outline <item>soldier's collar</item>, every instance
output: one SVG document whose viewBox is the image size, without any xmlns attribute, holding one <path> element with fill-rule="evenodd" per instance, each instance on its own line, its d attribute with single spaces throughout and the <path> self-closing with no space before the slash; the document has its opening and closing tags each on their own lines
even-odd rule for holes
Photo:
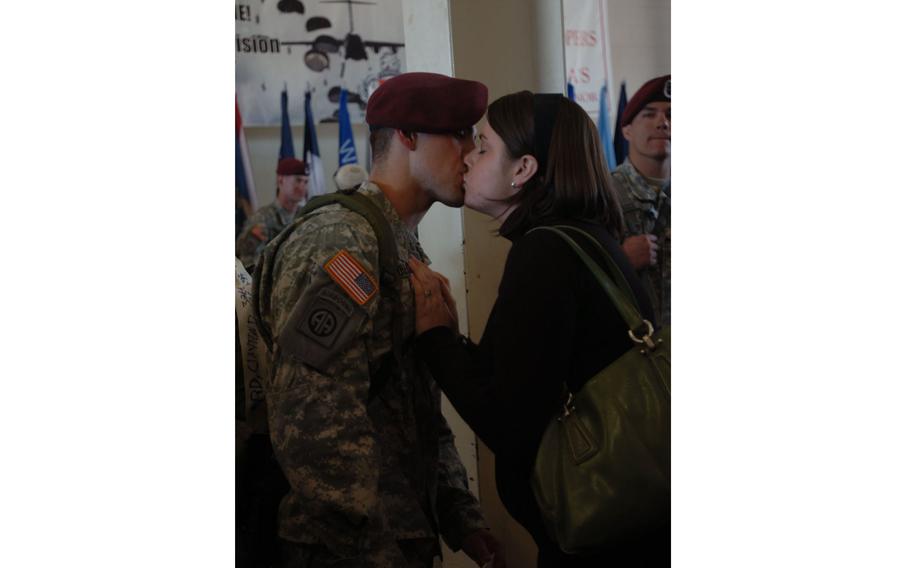
<svg viewBox="0 0 910 568">
<path fill-rule="evenodd" d="M 665 178 L 655 178 L 646 176 L 642 176 L 651 186 L 656 187 L 662 189 L 669 183 L 669 178 L 663 179 Z"/>
<path fill-rule="evenodd" d="M 395 232 L 403 231 L 408 232 L 412 232 L 405 225 L 389 200 L 378 186 L 372 182 L 366 180 L 357 191 L 373 199 L 386 216 Z"/>
<path fill-rule="evenodd" d="M 291 222 L 295 217 L 297 212 L 300 208 L 300 205 L 292 212 L 288 212 L 279 202 L 275 201 L 276 209 L 278 215 L 281 221 L 286 224 Z"/>
<path fill-rule="evenodd" d="M 655 201 L 660 195 L 670 184 L 670 179 L 664 180 L 663 184 L 658 187 L 651 183 L 651 179 L 644 176 L 637 170 L 627 157 L 626 160 L 617 168 L 616 172 L 624 176 L 628 179 L 628 190 L 638 199 L 644 201 Z"/>
</svg>

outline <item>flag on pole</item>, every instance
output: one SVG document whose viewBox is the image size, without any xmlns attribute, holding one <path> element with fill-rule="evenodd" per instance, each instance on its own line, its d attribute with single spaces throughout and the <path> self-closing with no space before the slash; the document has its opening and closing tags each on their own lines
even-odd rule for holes
<svg viewBox="0 0 910 568">
<path fill-rule="evenodd" d="M 288 112 L 288 95 L 286 89 L 281 92 L 281 144 L 279 152 L 279 160 L 286 158 L 295 158 L 295 154 L 293 144 L 291 127 Z"/>
<path fill-rule="evenodd" d="M 598 129 L 601 141 L 609 169 L 611 171 L 615 170 L 617 166 L 611 134 L 611 124 L 607 96 L 607 88 L 605 83 L 601 88 L 599 102 Z"/>
<path fill-rule="evenodd" d="M 325 178 L 319 150 L 317 136 L 311 106 L 311 93 L 307 92 L 305 95 L 305 116 L 304 139 L 304 149 L 303 160 L 307 163 L 309 170 L 309 198 L 325 194 L 326 190 Z"/>
<path fill-rule="evenodd" d="M 622 134 L 622 128 L 620 123 L 622 115 L 627 104 L 626 86 L 625 81 L 622 81 L 616 116 L 613 142 L 616 164 L 622 164 L 628 154 L 628 142 Z"/>
<path fill-rule="evenodd" d="M 567 82 L 567 96 L 570 100 L 575 101 L 575 92 L 574 87 L 571 82 Z"/>
<path fill-rule="evenodd" d="M 339 130 L 339 149 L 338 166 L 357 163 L 357 156 L 352 129 L 350 121 L 347 103 L 347 90 L 342 88 L 340 98 L 340 105 L 338 114 Z"/>
<path fill-rule="evenodd" d="M 238 236 L 246 220 L 257 208 L 255 188 L 250 163 L 248 147 L 246 141 L 238 102 L 235 94 L 235 238 Z"/>
</svg>

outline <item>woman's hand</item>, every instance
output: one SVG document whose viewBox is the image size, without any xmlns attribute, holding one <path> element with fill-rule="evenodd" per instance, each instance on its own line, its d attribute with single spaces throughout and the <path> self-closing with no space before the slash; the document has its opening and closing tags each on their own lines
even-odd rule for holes
<svg viewBox="0 0 910 568">
<path fill-rule="evenodd" d="M 407 262 L 411 270 L 410 280 L 415 296 L 416 315 L 415 330 L 418 335 L 434 327 L 443 326 L 449 327 L 458 333 L 458 321 L 456 305 L 450 291 L 449 281 L 442 275 L 432 270 L 425 264 L 412 256 Z"/>
</svg>

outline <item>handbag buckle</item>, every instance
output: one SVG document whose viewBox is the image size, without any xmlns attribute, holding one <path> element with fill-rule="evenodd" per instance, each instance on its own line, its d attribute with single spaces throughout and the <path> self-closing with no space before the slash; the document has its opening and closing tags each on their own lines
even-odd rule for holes
<svg viewBox="0 0 910 568">
<path fill-rule="evenodd" d="M 566 400 L 563 405 L 563 415 L 557 419 L 560 422 L 567 418 L 575 411 L 574 400 L 574 394 L 570 391 Z"/>
<path fill-rule="evenodd" d="M 642 320 L 647 327 L 647 332 L 640 338 L 636 337 L 632 329 L 628 330 L 628 334 L 633 341 L 640 344 L 645 344 L 649 349 L 654 350 L 657 346 L 651 338 L 654 332 L 654 328 L 650 321 L 646 320 Z"/>
</svg>

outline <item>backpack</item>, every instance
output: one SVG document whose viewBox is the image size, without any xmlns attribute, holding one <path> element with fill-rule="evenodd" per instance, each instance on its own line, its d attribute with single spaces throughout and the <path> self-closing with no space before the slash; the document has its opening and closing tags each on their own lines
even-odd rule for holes
<svg viewBox="0 0 910 568">
<path fill-rule="evenodd" d="M 277 512 L 281 500 L 290 488 L 277 462 L 269 438 L 264 390 L 265 380 L 270 377 L 274 339 L 262 322 L 258 307 L 252 300 L 257 291 L 254 286 L 269 268 L 265 267 L 267 256 L 263 254 L 251 278 L 240 262 L 236 262 L 235 348 L 237 352 L 235 373 L 237 441 L 236 454 L 236 516 L 235 520 L 236 564 L 239 568 L 265 568 L 278 562 Z M 400 284 L 396 269 L 399 259 L 397 245 L 390 225 L 381 210 L 366 196 L 355 190 L 322 195 L 311 199 L 296 215 L 294 221 L 272 240 L 282 242 L 319 208 L 337 203 L 365 218 L 373 230 L 379 246 L 380 273 L 379 278 L 381 296 L 392 300 L 393 309 L 392 328 L 393 348 L 372 374 L 368 400 L 375 398 L 400 364 L 403 340 L 402 311 L 400 300 Z"/>
</svg>

